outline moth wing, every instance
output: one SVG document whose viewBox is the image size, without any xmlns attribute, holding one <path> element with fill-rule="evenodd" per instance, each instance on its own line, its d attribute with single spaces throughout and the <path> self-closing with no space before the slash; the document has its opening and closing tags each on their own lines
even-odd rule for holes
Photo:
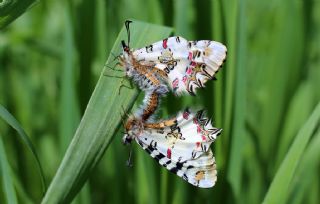
<svg viewBox="0 0 320 204">
<path fill-rule="evenodd" d="M 178 36 L 177 36 L 162 40 L 140 49 L 133 51 L 134 58 L 139 61 L 139 63 L 157 68 L 166 72 L 168 76 L 166 80 L 168 84 L 175 94 L 179 95 L 184 93 L 188 93 L 194 95 L 196 91 L 196 88 L 203 87 L 206 82 L 210 79 L 213 79 L 215 74 L 219 69 L 225 59 L 227 50 L 225 46 L 219 42 L 206 40 L 196 41 L 190 41 Z"/>
<path fill-rule="evenodd" d="M 203 154 L 196 159 L 189 160 L 184 162 L 176 162 L 170 159 L 163 154 L 158 150 L 159 145 L 155 146 L 154 143 L 148 143 L 144 140 L 139 137 L 135 137 L 137 142 L 145 151 L 161 165 L 166 168 L 171 172 L 174 173 L 186 181 L 195 186 L 203 188 L 208 188 L 213 187 L 217 179 L 217 172 L 216 168 L 215 159 L 212 154 L 211 150 Z"/>
<path fill-rule="evenodd" d="M 186 110 L 178 114 L 176 118 L 176 124 L 171 126 L 165 127 L 161 129 L 157 129 L 145 128 L 141 135 L 138 136 L 140 140 L 141 140 L 148 144 L 152 143 L 156 146 L 158 151 L 165 156 L 175 162 L 184 162 L 188 160 L 195 159 L 199 157 L 204 153 L 210 150 L 210 145 L 222 131 L 221 129 L 213 127 L 210 120 L 206 118 L 203 111 L 198 111 L 197 113 L 193 113 L 188 110 Z"/>
</svg>

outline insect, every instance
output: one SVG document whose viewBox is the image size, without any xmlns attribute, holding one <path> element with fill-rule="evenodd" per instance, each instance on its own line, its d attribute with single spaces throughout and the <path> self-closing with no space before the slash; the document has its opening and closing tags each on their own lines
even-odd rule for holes
<svg viewBox="0 0 320 204">
<path fill-rule="evenodd" d="M 129 45 L 130 39 L 130 32 L 129 25 L 131 21 L 126 21 L 126 26 L 128 34 L 128 46 L 123 40 L 122 43 L 123 52 L 119 57 L 120 63 L 125 69 L 126 75 L 131 78 L 143 90 L 154 90 L 156 89 L 165 93 L 170 89 L 177 95 L 188 93 L 195 96 L 196 88 L 203 87 L 208 80 L 215 79 L 215 75 L 218 71 L 226 57 L 227 48 L 219 42 L 207 40 L 193 41 L 188 41 L 180 36 L 171 37 L 142 48 L 135 50 L 130 49 Z M 157 88 L 162 85 L 162 88 Z"/>
<path fill-rule="evenodd" d="M 156 92 L 146 92 L 144 98 L 143 103 L 139 108 L 133 115 L 129 116 L 124 126 L 126 130 L 131 130 L 129 131 L 134 132 L 133 135 L 140 134 L 138 133 L 143 130 L 140 129 L 143 127 L 143 123 L 145 123 L 150 120 L 155 113 L 160 103 L 161 96 L 162 95 Z M 132 138 L 130 137 L 126 137 L 122 139 L 125 144 L 131 143 Z"/>
<path fill-rule="evenodd" d="M 199 111 L 195 113 L 185 110 L 184 112 L 180 113 L 174 118 L 153 123 L 144 122 L 138 119 L 129 119 L 131 125 L 126 125 L 125 128 L 126 132 L 123 138 L 124 143 L 130 143 L 134 140 L 152 157 L 161 165 L 193 185 L 204 188 L 208 188 L 214 186 L 216 179 L 217 170 L 216 169 L 215 159 L 212 152 L 209 148 L 211 144 L 221 132 L 221 129 L 213 127 L 210 120 L 204 116 L 204 111 Z"/>
</svg>

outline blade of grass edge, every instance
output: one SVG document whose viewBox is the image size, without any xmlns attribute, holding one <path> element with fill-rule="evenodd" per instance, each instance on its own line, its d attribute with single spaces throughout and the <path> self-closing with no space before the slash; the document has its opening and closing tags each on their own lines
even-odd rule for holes
<svg viewBox="0 0 320 204">
<path fill-rule="evenodd" d="M 0 104 L 0 117 L 5 121 L 14 129 L 17 131 L 20 138 L 25 144 L 29 149 L 33 155 L 35 159 L 39 173 L 42 186 L 43 193 L 45 193 L 46 189 L 46 187 L 43 170 L 37 153 L 35 148 L 28 136 L 22 127 L 16 119 Z"/>
<path fill-rule="evenodd" d="M 3 189 L 4 189 L 3 194 L 5 195 L 6 201 L 9 204 L 13 204 L 18 203 L 17 200 L 16 191 L 14 187 L 14 183 L 12 177 L 11 170 L 6 153 L 3 143 L 1 134 L 0 137 L 0 172 L 2 177 Z"/>
<path fill-rule="evenodd" d="M 38 1 L 36 0 L 2 0 L 4 1 L 0 2 L 0 29 L 1 29 L 5 27 L 21 15 L 30 7 L 36 2 Z"/>
<path fill-rule="evenodd" d="M 312 183 L 315 182 L 315 179 L 319 173 L 318 171 L 318 167 L 320 163 L 320 130 L 319 128 L 317 132 L 310 142 L 305 152 L 304 157 L 300 163 L 294 178 L 293 183 L 290 187 L 291 188 L 288 203 L 296 204 L 303 203 L 304 203 L 303 199 L 304 197 L 309 195 L 310 191 L 313 186 Z"/>
<path fill-rule="evenodd" d="M 113 137 L 121 122 L 121 117 L 124 113 L 122 107 L 127 110 L 134 102 L 139 92 L 135 89 L 130 89 L 122 88 L 119 96 L 119 90 L 122 80 L 118 78 L 104 76 L 105 70 L 107 70 L 106 74 L 114 76 L 119 74 L 119 72 L 113 72 L 105 67 L 99 79 L 85 111 L 84 115 L 72 140 L 55 176 L 52 181 L 45 196 L 42 201 L 43 204 L 50 203 L 66 203 L 70 202 L 82 187 L 89 176 L 91 171 L 100 160 L 103 154 L 111 142 Z M 141 47 L 158 40 L 168 37 L 172 30 L 171 28 L 135 21 L 131 25 L 131 47 Z M 123 27 L 113 47 L 111 53 L 120 53 L 120 41 L 127 38 L 124 26 Z M 110 55 L 106 64 L 112 66 L 114 62 L 114 57 Z"/>
<path fill-rule="evenodd" d="M 238 5 L 238 9 L 237 24 L 238 35 L 236 39 L 236 64 L 234 90 L 234 114 L 231 125 L 232 129 L 231 136 L 231 145 L 230 156 L 229 160 L 228 167 L 227 177 L 231 184 L 234 193 L 237 201 L 240 197 L 241 185 L 242 181 L 243 159 L 243 148 L 245 139 L 244 138 L 246 134 L 245 127 L 246 101 L 246 34 L 245 36 L 246 28 L 246 19 L 245 15 L 246 11 L 245 1 L 240 1 Z"/>
<path fill-rule="evenodd" d="M 280 203 L 285 203 L 286 200 L 289 194 L 289 187 L 297 166 L 306 147 L 310 138 L 319 124 L 320 120 L 320 101 L 311 115 L 303 126 L 298 133 L 285 158 L 275 176 L 264 199 L 263 204 Z"/>
</svg>

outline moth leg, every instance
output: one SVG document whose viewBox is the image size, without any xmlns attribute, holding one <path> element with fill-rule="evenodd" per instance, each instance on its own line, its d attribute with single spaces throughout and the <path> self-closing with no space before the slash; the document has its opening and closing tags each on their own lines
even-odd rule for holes
<svg viewBox="0 0 320 204">
<path fill-rule="evenodd" d="M 131 80 L 129 80 L 129 86 L 123 83 L 125 79 L 124 77 L 123 77 L 120 83 L 121 83 L 119 88 L 118 93 L 120 96 L 121 88 L 124 87 L 129 89 L 133 89 L 134 87 Z"/>
<path fill-rule="evenodd" d="M 121 59 L 120 58 L 121 54 L 115 55 L 112 51 L 111 54 L 114 58 L 113 61 Z"/>
<path fill-rule="evenodd" d="M 112 66 L 106 65 L 105 66 L 110 69 L 114 71 L 124 72 L 123 71 L 125 70 L 121 69 L 116 69 L 116 67 L 121 65 L 120 61 L 119 63 L 118 61 L 116 64 Z M 105 73 L 104 74 L 105 76 Z"/>
<path fill-rule="evenodd" d="M 121 78 L 122 78 L 122 79 L 126 77 L 126 75 L 122 76 L 109 75 L 105 73 L 104 72 L 104 76 L 108 77 Z"/>
<path fill-rule="evenodd" d="M 132 147 L 132 143 L 130 146 L 130 150 L 128 160 L 127 159 L 126 164 L 128 167 L 132 167 L 133 166 L 132 159 L 132 151 L 133 153 Z"/>
</svg>

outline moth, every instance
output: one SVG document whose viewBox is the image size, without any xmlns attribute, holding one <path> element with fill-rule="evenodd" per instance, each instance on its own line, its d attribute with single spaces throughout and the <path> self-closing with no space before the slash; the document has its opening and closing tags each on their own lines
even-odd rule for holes
<svg viewBox="0 0 320 204">
<path fill-rule="evenodd" d="M 210 148 L 211 143 L 215 141 L 215 140 L 222 130 L 218 128 L 213 127 L 210 120 L 204 116 L 204 111 L 192 112 L 187 109 L 183 112 L 179 113 L 176 117 L 170 119 L 152 123 L 150 122 L 144 122 L 138 118 L 132 117 L 130 118 L 125 126 L 125 134 L 122 141 L 127 144 L 132 142 L 134 140 L 153 158 L 161 165 L 191 184 L 198 187 L 207 188 L 214 186 L 217 178 L 217 173 L 215 159 Z"/>
<path fill-rule="evenodd" d="M 128 34 L 128 45 L 122 40 L 122 46 L 123 52 L 119 57 L 120 63 L 125 69 L 126 75 L 131 78 L 144 91 L 150 90 L 148 91 L 156 90 L 157 92 L 165 94 L 171 89 L 176 95 L 180 95 L 187 93 L 194 96 L 197 88 L 206 86 L 204 85 L 208 80 L 215 79 L 215 74 L 218 72 L 226 57 L 227 49 L 222 43 L 208 40 L 189 41 L 179 36 L 170 37 L 142 48 L 134 50 L 129 48 L 130 36 L 130 32 L 129 25 L 131 21 L 126 21 L 126 26 Z"/>
</svg>

